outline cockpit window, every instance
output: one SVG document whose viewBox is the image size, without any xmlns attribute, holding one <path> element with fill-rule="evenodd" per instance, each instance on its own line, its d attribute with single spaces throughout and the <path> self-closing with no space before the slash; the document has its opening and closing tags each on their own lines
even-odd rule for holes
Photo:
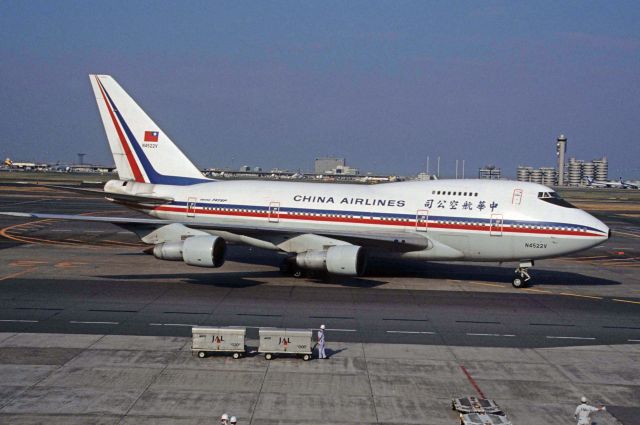
<svg viewBox="0 0 640 425">
<path fill-rule="evenodd" d="M 563 207 L 570 208 L 577 208 L 560 197 L 556 192 L 538 192 L 538 198 L 546 202 Z"/>
</svg>

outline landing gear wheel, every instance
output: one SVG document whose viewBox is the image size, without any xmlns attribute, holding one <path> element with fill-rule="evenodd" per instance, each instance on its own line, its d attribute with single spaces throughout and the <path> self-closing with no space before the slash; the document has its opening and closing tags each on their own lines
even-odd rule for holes
<svg viewBox="0 0 640 425">
<path fill-rule="evenodd" d="M 271 360 L 273 357 L 271 353 L 266 353 L 265 355 L 265 359 L 267 360 Z"/>
<path fill-rule="evenodd" d="M 232 356 L 234 359 L 238 359 L 240 357 L 240 353 L 236 352 L 235 351 L 232 355 Z"/>
<path fill-rule="evenodd" d="M 526 286 L 524 279 L 521 277 L 517 276 L 512 280 L 512 284 L 514 288 L 518 288 L 518 289 L 522 288 Z"/>
<path fill-rule="evenodd" d="M 528 268 L 533 266 L 533 261 L 524 261 L 520 263 L 519 267 L 515 269 L 516 276 L 512 281 L 513 287 L 518 288 L 522 288 L 527 286 L 527 282 L 531 279 L 531 277 L 528 272 Z"/>
<path fill-rule="evenodd" d="M 206 356 L 206 352 L 202 351 L 199 351 L 198 353 L 198 357 L 201 358 L 205 358 Z"/>
</svg>

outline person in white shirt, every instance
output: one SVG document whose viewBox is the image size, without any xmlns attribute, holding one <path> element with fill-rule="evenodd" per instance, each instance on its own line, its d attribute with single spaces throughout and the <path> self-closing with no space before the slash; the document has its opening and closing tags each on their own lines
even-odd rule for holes
<svg viewBox="0 0 640 425">
<path fill-rule="evenodd" d="M 324 334 L 325 326 L 323 323 L 320 327 L 320 329 L 317 333 L 318 354 L 318 358 L 321 359 L 326 359 L 327 357 L 325 351 L 325 336 Z"/>
<path fill-rule="evenodd" d="M 603 406 L 596 407 L 589 405 L 586 397 L 582 395 L 581 400 L 581 404 L 577 406 L 574 414 L 574 418 L 578 420 L 577 425 L 591 425 L 591 414 L 597 411 L 602 411 L 607 409 Z"/>
</svg>

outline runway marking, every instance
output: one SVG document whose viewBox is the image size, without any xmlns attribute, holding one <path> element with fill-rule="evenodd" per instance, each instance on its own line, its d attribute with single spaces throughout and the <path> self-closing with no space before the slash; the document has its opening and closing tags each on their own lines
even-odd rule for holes
<svg viewBox="0 0 640 425">
<path fill-rule="evenodd" d="M 318 319 L 343 319 L 347 320 L 351 319 L 355 319 L 354 317 L 342 316 L 309 316 L 309 318 Z"/>
<path fill-rule="evenodd" d="M 326 328 L 327 331 L 345 332 L 357 332 L 357 330 L 355 329 L 348 329 L 330 328 Z"/>
<path fill-rule="evenodd" d="M 482 336 L 501 337 L 514 337 L 517 335 L 511 334 L 502 334 L 484 333 L 466 333 L 467 336 Z"/>
<path fill-rule="evenodd" d="M 51 232 L 62 233 L 68 233 L 72 232 L 72 230 L 62 229 L 55 229 L 51 230 Z"/>
<path fill-rule="evenodd" d="M 423 331 L 401 331 L 391 330 L 387 330 L 386 333 L 397 334 L 418 334 L 433 335 L 437 334 L 435 332 Z"/>
<path fill-rule="evenodd" d="M 578 337 L 560 336 L 546 336 L 547 339 L 560 339 L 579 340 L 594 340 L 597 338 L 593 337 Z"/>
<path fill-rule="evenodd" d="M 468 371 L 465 366 L 461 364 L 460 366 L 462 370 L 473 387 L 476 391 L 480 398 L 484 399 L 486 398 L 484 394 L 476 382 Z"/>
<path fill-rule="evenodd" d="M 149 326 L 166 326 L 185 327 L 196 327 L 199 325 L 191 324 L 184 324 L 166 323 L 150 323 Z"/>
<path fill-rule="evenodd" d="M 462 323 L 481 324 L 501 324 L 501 322 L 491 321 L 480 321 L 462 320 L 456 320 L 456 323 Z"/>
<path fill-rule="evenodd" d="M 386 321 L 395 321 L 414 322 L 426 322 L 430 320 L 428 319 L 419 319 L 399 318 L 384 318 L 381 320 Z"/>
<path fill-rule="evenodd" d="M 603 328 L 608 329 L 627 329 L 636 330 L 640 330 L 640 327 L 636 327 L 620 326 L 602 326 Z"/>
<path fill-rule="evenodd" d="M 106 321 L 69 321 L 69 323 L 76 324 L 101 324 L 118 325 L 119 323 L 120 322 Z"/>
<path fill-rule="evenodd" d="M 9 322 L 28 323 L 37 323 L 40 321 L 36 320 L 29 320 L 11 319 L 0 319 L 0 322 Z"/>
<path fill-rule="evenodd" d="M 34 267 L 11 274 L 1 277 L 0 276 L 0 281 L 2 281 L 16 277 L 32 272 L 36 270 L 36 267 Z"/>
<path fill-rule="evenodd" d="M 640 301 L 635 301 L 620 299 L 612 299 L 613 301 L 618 302 L 634 304 L 639 304 L 640 306 Z"/>
<path fill-rule="evenodd" d="M 575 327 L 575 325 L 571 324 L 563 324 L 545 323 L 531 323 L 528 325 L 533 326 L 544 326 L 563 327 Z"/>
<path fill-rule="evenodd" d="M 236 315 L 241 316 L 245 316 L 264 317 L 282 317 L 282 315 L 278 314 L 260 314 L 242 313 L 236 313 Z"/>
<path fill-rule="evenodd" d="M 640 340 L 632 339 L 630 339 L 626 341 L 630 342 L 640 342 Z"/>
<path fill-rule="evenodd" d="M 600 299 L 604 299 L 602 297 L 585 295 L 578 294 L 565 292 L 561 292 L 560 295 L 564 295 L 569 296 L 584 298 L 602 300 Z"/>
</svg>

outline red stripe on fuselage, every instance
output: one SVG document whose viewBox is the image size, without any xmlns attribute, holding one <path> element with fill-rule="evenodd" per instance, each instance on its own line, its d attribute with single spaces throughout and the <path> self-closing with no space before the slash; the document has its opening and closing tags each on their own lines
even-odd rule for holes
<svg viewBox="0 0 640 425">
<path fill-rule="evenodd" d="M 536 229 L 516 228 L 503 226 L 502 230 L 488 226 L 469 224 L 460 224 L 429 222 L 426 229 L 445 229 L 493 232 L 528 234 L 555 235 L 576 236 L 603 236 L 603 235 L 591 232 L 585 232 L 569 230 Z M 277 216 L 278 219 L 303 220 L 308 221 L 323 222 L 363 224 L 410 227 L 415 228 L 416 224 L 415 220 L 403 221 L 397 220 L 365 219 L 349 217 L 336 217 L 312 215 L 297 215 L 280 212 Z M 189 213 L 209 215 L 255 218 L 268 218 L 270 214 L 263 212 L 229 211 L 217 211 L 196 209 L 188 211 Z M 187 209 L 183 207 L 159 206 L 149 211 L 163 211 L 181 213 L 187 213 Z"/>
<path fill-rule="evenodd" d="M 105 91 L 97 76 L 95 77 L 104 100 L 109 112 L 111 118 L 115 127 L 130 166 L 134 175 L 135 181 L 140 182 L 146 182 L 136 162 L 132 152 L 129 146 L 117 120 L 108 101 Z"/>
</svg>

